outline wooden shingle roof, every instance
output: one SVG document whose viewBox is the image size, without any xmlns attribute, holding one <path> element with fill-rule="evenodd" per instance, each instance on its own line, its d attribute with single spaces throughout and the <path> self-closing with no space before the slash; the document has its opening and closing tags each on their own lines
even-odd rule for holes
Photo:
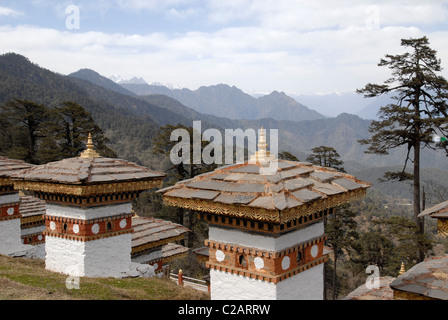
<svg viewBox="0 0 448 320">
<path fill-rule="evenodd" d="M 161 173 L 125 160 L 108 158 L 86 158 L 76 157 L 33 167 L 23 171 L 12 178 L 17 181 L 25 181 L 55 183 L 77 185 L 84 185 L 143 180 L 164 178 L 165 174 Z"/>
<path fill-rule="evenodd" d="M 6 157 L 2 156 L 0 156 L 0 178 L 8 178 L 12 175 L 25 169 L 32 167 L 33 165 L 27 163 L 21 160 L 10 159 Z"/>
<path fill-rule="evenodd" d="M 419 215 L 419 217 L 429 216 L 433 218 L 448 218 L 448 201 L 445 201 L 422 211 Z"/>
<path fill-rule="evenodd" d="M 393 295 L 397 298 L 414 299 L 420 297 L 429 299 L 448 300 L 448 255 L 442 255 L 429 258 L 411 268 L 406 272 L 395 279 L 389 286 L 395 291 Z"/>
<path fill-rule="evenodd" d="M 246 163 L 227 166 L 219 168 L 212 172 L 200 175 L 192 179 L 179 182 L 174 186 L 157 191 L 163 194 L 165 204 L 200 211 L 226 215 L 244 217 L 253 219 L 277 222 L 286 222 L 303 215 L 337 206 L 364 195 L 370 184 L 359 180 L 354 176 L 338 172 L 333 169 L 316 166 L 309 163 L 278 160 L 278 171 L 272 175 L 265 175 L 264 166 L 259 163 Z"/>
<path fill-rule="evenodd" d="M 175 241 L 183 239 L 189 230 L 181 225 L 168 221 L 156 218 L 135 216 L 132 220 L 132 224 L 134 231 L 132 235 L 132 254 L 138 254 L 153 248 L 162 246 Z"/>
</svg>

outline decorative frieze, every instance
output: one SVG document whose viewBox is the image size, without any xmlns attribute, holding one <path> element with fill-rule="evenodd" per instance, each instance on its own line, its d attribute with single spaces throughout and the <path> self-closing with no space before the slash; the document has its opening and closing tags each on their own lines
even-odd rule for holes
<svg viewBox="0 0 448 320">
<path fill-rule="evenodd" d="M 335 211 L 331 208 L 326 210 L 299 217 L 286 223 L 271 223 L 241 218 L 230 217 L 209 213 L 203 213 L 201 212 L 197 213 L 197 218 L 206 222 L 212 225 L 227 227 L 265 234 L 278 234 L 301 228 L 321 220 Z"/>
<path fill-rule="evenodd" d="M 285 224 L 294 220 L 312 215 L 319 212 L 324 212 L 329 209 L 340 206 L 356 199 L 362 198 L 366 193 L 366 189 L 355 189 L 357 190 L 348 191 L 344 193 L 336 194 L 318 201 L 309 202 L 304 205 L 286 209 L 282 211 L 278 210 L 271 210 L 246 206 L 237 204 L 230 204 L 215 202 L 199 199 L 177 198 L 164 195 L 163 200 L 165 205 L 183 208 L 201 212 L 211 213 L 217 215 L 234 217 L 257 221 Z"/>
<path fill-rule="evenodd" d="M 448 219 L 438 218 L 437 224 L 438 228 L 438 232 L 443 235 L 446 236 L 448 236 Z"/>
<path fill-rule="evenodd" d="M 40 244 L 45 243 L 45 234 L 44 236 L 42 232 L 31 233 L 33 234 L 22 235 L 21 237 L 23 244 L 28 245 L 36 245 Z"/>
<path fill-rule="evenodd" d="M 45 215 L 45 223 L 46 229 L 43 235 L 79 241 L 90 241 L 132 232 L 132 214 L 125 214 L 116 216 L 89 220 L 76 219 Z"/>
<path fill-rule="evenodd" d="M 206 265 L 209 268 L 260 280 L 276 283 L 327 261 L 327 257 L 324 253 L 324 246 L 325 236 L 321 236 L 277 252 L 257 249 L 238 245 L 207 240 L 206 239 L 205 244 L 209 249 L 209 260 Z"/>
<path fill-rule="evenodd" d="M 93 203 L 97 197 L 102 195 L 109 197 L 112 195 L 116 195 L 116 196 L 128 194 L 130 195 L 154 188 L 161 187 L 162 183 L 161 179 L 156 180 L 149 180 L 126 182 L 102 184 L 81 185 L 73 184 L 58 184 L 42 182 L 15 180 L 14 183 L 14 187 L 19 190 L 35 191 L 38 194 L 47 194 L 52 197 L 43 200 L 66 202 L 72 201 L 70 200 L 63 200 L 64 196 L 72 196 L 83 197 L 83 199 L 89 199 L 89 201 Z M 101 196 L 97 198 L 102 200 Z M 130 200 L 128 198 L 122 200 Z"/>
<path fill-rule="evenodd" d="M 18 219 L 22 217 L 21 216 L 19 208 L 20 203 L 7 203 L 9 204 L 4 204 L 0 205 L 0 221 L 10 220 L 14 219 Z"/>
</svg>

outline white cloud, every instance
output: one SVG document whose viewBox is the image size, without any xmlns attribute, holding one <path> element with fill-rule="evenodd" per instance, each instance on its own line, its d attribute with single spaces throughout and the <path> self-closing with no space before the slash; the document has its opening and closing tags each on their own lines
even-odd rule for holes
<svg viewBox="0 0 448 320">
<path fill-rule="evenodd" d="M 73 72 L 81 68 L 91 68 L 105 75 L 119 74 L 125 78 L 136 76 L 142 77 L 148 82 L 169 82 L 193 89 L 203 85 L 226 83 L 237 86 L 247 91 L 326 92 L 353 90 L 363 86 L 368 82 L 381 82 L 386 79 L 388 70 L 381 69 L 376 65 L 385 54 L 395 54 L 401 51 L 400 42 L 401 38 L 428 36 L 432 45 L 439 53 L 443 65 L 448 66 L 447 30 L 424 33 L 420 27 L 442 22 L 447 8 L 439 3 L 428 5 L 415 1 L 407 1 L 404 7 L 384 1 L 376 1 L 373 8 L 355 1 L 346 0 L 335 2 L 283 0 L 264 0 L 194 1 L 191 6 L 186 6 L 186 0 L 153 1 L 133 0 L 117 0 L 117 4 L 129 9 L 158 10 L 171 19 L 197 19 L 200 14 L 206 22 L 215 24 L 213 31 L 201 29 L 174 33 L 153 32 L 146 34 L 132 34 L 100 32 L 82 32 L 59 31 L 30 26 L 0 27 L 1 53 L 13 51 L 23 54 L 43 67 L 65 74 Z M 373 28 L 369 23 L 379 18 L 379 25 Z"/>
<path fill-rule="evenodd" d="M 0 16 L 8 16 L 17 17 L 24 14 L 21 12 L 5 7 L 0 7 Z"/>
</svg>

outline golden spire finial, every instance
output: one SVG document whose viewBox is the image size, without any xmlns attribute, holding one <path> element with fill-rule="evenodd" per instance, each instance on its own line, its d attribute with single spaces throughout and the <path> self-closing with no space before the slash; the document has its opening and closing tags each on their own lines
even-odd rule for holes
<svg viewBox="0 0 448 320">
<path fill-rule="evenodd" d="M 92 137 L 91 133 L 89 133 L 87 143 L 86 145 L 87 149 L 79 156 L 82 158 L 98 158 L 101 156 L 94 150 L 94 146 Z"/>
<path fill-rule="evenodd" d="M 401 268 L 399 272 L 399 275 L 402 275 L 406 272 L 405 267 L 404 261 L 402 261 L 401 266 Z"/>
<path fill-rule="evenodd" d="M 260 162 L 264 163 L 273 160 L 274 157 L 271 156 L 270 151 L 266 151 L 268 146 L 266 142 L 266 136 L 265 131 L 263 127 L 259 130 L 259 137 L 257 147 L 258 145 L 258 149 L 255 153 L 255 154 L 250 156 L 250 162 Z"/>
</svg>

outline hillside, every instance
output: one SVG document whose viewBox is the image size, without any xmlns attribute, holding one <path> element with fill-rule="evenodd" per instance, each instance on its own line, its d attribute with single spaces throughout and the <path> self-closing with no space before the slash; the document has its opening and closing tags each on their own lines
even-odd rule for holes
<svg viewBox="0 0 448 320">
<path fill-rule="evenodd" d="M 376 167 L 401 166 L 405 150 L 395 150 L 387 156 L 366 155 L 364 149 L 357 141 L 369 137 L 370 120 L 364 120 L 355 115 L 343 114 L 336 117 L 302 121 L 278 120 L 267 118 L 252 120 L 233 120 L 227 117 L 219 117 L 200 113 L 175 99 L 162 94 L 140 97 L 126 91 L 106 78 L 92 71 L 83 70 L 69 76 L 65 76 L 51 72 L 32 63 L 24 57 L 16 54 L 0 55 L 0 103 L 4 103 L 13 97 L 32 100 L 52 107 L 63 101 L 68 100 L 78 103 L 91 112 L 98 125 L 103 128 L 110 140 L 110 146 L 120 157 L 146 165 L 156 169 L 161 169 L 161 160 L 152 153 L 152 141 L 161 125 L 180 123 L 191 127 L 194 120 L 201 120 L 203 129 L 211 127 L 221 130 L 228 129 L 257 129 L 261 127 L 279 130 L 279 152 L 288 151 L 304 161 L 314 147 L 322 145 L 334 147 L 339 153 L 348 172 Z M 448 162 L 444 153 L 424 152 L 422 156 L 423 166 L 437 168 L 441 170 L 448 170 Z M 291 98 L 281 93 L 275 92 L 270 95 L 254 99 L 258 101 L 266 101 L 270 99 L 283 99 L 291 102 Z M 238 91 L 235 87 L 232 91 Z"/>
<path fill-rule="evenodd" d="M 62 274 L 45 270 L 45 262 L 41 260 L 35 260 L 23 258 L 11 258 L 0 255 L 0 300 L 208 300 L 209 296 L 205 293 L 188 288 L 179 286 L 170 281 L 157 278 L 127 278 L 123 279 L 107 278 L 81 278 L 79 282 L 79 289 L 67 289 L 66 282 L 67 276 Z"/>
<path fill-rule="evenodd" d="M 220 84 L 213 86 L 203 86 L 194 91 L 187 89 L 172 89 L 162 86 L 143 84 L 121 84 L 124 88 L 141 96 L 145 96 L 153 94 L 162 94 L 175 99 L 198 112 L 204 114 L 233 119 L 239 119 L 254 120 L 266 118 L 271 118 L 277 120 L 287 120 L 296 121 L 322 119 L 326 117 L 313 110 L 299 103 L 284 93 L 275 91 L 268 95 L 257 98 L 245 93 L 236 87 L 224 84 Z"/>
<path fill-rule="evenodd" d="M 364 120 L 357 116 L 345 113 L 333 118 L 327 118 L 303 121 L 276 120 L 272 118 L 265 118 L 254 120 L 230 119 L 226 117 L 218 117 L 213 115 L 203 114 L 186 106 L 177 100 L 162 93 L 139 97 L 151 104 L 157 105 L 190 119 L 190 127 L 195 119 L 203 121 L 203 129 L 211 127 L 218 128 L 241 129 L 256 128 L 278 129 L 280 137 L 279 146 L 279 151 L 288 150 L 301 159 L 306 159 L 312 148 L 322 145 L 331 146 L 338 150 L 347 170 L 357 170 L 372 167 L 384 167 L 394 165 L 401 165 L 405 150 L 392 151 L 389 156 L 368 155 L 364 153 L 365 148 L 356 141 L 369 137 L 370 120 Z M 448 164 L 443 153 L 436 153 L 423 154 L 422 164 L 426 167 L 437 167 L 444 170 L 448 170 Z M 258 98 L 258 101 L 271 101 L 282 99 L 289 101 L 293 99 L 281 93 L 273 92 L 272 94 Z M 150 86 L 159 89 L 163 92 L 175 91 L 162 86 Z M 214 104 L 206 101 L 205 104 Z"/>
</svg>

